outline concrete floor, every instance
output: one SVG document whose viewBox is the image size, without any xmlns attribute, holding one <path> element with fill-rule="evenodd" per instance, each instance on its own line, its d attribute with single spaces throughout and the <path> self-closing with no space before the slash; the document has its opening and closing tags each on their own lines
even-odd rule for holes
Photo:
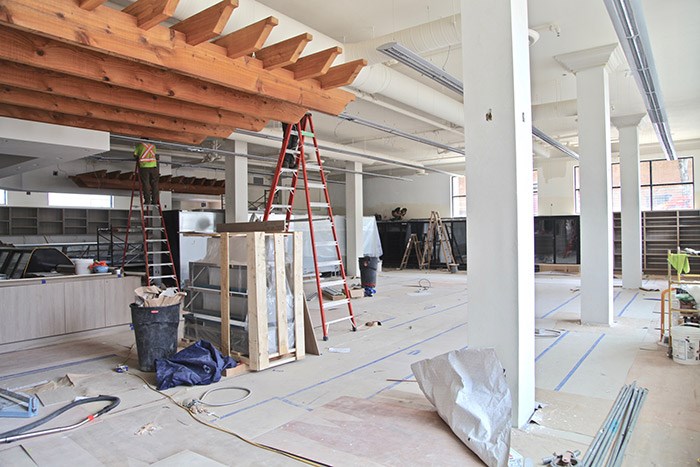
<svg viewBox="0 0 700 467">
<path fill-rule="evenodd" d="M 330 342 L 319 342 L 323 354 L 268 370 L 225 379 L 213 387 L 242 386 L 253 390 L 250 398 L 236 405 L 210 409 L 214 414 L 199 414 L 200 419 L 260 443 L 271 445 L 331 465 L 481 465 L 437 416 L 414 382 L 395 382 L 388 379 L 412 379 L 410 363 L 465 346 L 466 273 L 404 271 L 380 273 L 377 296 L 353 301 L 360 328 L 357 333 L 349 332 L 347 322 L 332 325 Z M 621 386 L 635 380 L 650 391 L 625 459 L 625 465 L 695 465 L 700 455 L 700 409 L 697 390 L 700 382 L 700 366 L 684 366 L 667 359 L 664 348 L 658 345 L 659 292 L 615 289 L 616 324 L 611 327 L 579 326 L 578 276 L 549 274 L 536 275 L 536 327 L 562 330 L 558 336 L 536 338 L 537 399 L 545 406 L 538 414 L 538 423 L 512 432 L 512 448 L 539 464 L 540 458 L 569 449 L 585 450 L 605 417 Z M 0 355 L 0 387 L 16 388 L 46 382 L 41 393 L 52 411 L 77 395 L 111 394 L 122 398 L 121 406 L 95 422 L 71 432 L 0 445 L 0 466 L 59 465 L 291 465 L 299 462 L 246 443 L 226 433 L 200 424 L 165 396 L 149 389 L 137 374 L 154 384 L 154 375 L 137 372 L 132 332 L 125 328 L 97 337 Z M 208 387 L 179 387 L 164 392 L 177 401 L 199 397 Z M 23 424 L 26 420 L 0 419 L 0 433 Z M 81 418 L 81 410 L 58 419 L 57 425 L 69 424 Z M 127 360 L 130 372 L 119 374 L 111 369 Z M 423 292 L 417 285 L 420 279 L 429 279 L 431 287 Z M 663 280 L 645 282 L 646 288 L 663 288 Z M 364 326 L 377 319 L 383 326 Z M 330 348 L 348 350 L 344 353 L 330 352 Z M 236 396 L 220 393 L 221 400 Z"/>
</svg>

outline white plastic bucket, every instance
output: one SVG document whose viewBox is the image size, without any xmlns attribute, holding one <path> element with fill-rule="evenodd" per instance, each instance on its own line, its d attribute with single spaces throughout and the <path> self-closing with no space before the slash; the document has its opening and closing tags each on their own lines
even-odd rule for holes
<svg viewBox="0 0 700 467">
<path fill-rule="evenodd" d="M 92 272 L 87 268 L 95 261 L 92 259 L 72 259 L 75 266 L 75 273 L 78 275 L 90 274 Z"/>
<path fill-rule="evenodd" d="M 672 344 L 673 360 L 678 363 L 688 365 L 700 365 L 700 327 L 689 325 L 681 325 L 673 326 L 671 330 Z"/>
</svg>

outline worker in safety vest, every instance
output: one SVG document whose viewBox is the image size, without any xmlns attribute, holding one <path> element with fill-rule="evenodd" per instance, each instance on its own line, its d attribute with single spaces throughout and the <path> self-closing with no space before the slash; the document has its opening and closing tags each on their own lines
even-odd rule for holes
<svg viewBox="0 0 700 467">
<path fill-rule="evenodd" d="M 159 195 L 158 184 L 159 178 L 158 157 L 155 144 L 141 142 L 137 144 L 133 155 L 138 162 L 138 167 L 143 193 L 143 201 L 145 205 L 155 205 L 159 204 Z"/>
</svg>

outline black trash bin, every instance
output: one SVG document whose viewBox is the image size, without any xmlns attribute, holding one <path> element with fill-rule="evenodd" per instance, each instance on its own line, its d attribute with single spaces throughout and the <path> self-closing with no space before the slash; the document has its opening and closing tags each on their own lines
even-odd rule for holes
<svg viewBox="0 0 700 467">
<path fill-rule="evenodd" d="M 178 327 L 180 316 L 180 304 L 160 307 L 143 307 L 132 303 L 130 305 L 140 371 L 155 372 L 155 359 L 168 358 L 177 352 Z"/>
<path fill-rule="evenodd" d="M 376 288 L 377 272 L 379 262 L 379 257 L 364 256 L 359 258 L 359 263 L 361 280 L 361 284 L 363 287 Z"/>
</svg>

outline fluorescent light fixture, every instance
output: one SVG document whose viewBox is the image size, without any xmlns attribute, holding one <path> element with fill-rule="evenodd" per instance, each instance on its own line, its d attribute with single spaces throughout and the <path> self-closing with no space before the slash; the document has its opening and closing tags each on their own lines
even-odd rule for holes
<svg viewBox="0 0 700 467">
<path fill-rule="evenodd" d="M 671 135 L 656 71 L 641 4 L 639 0 L 604 0 L 608 12 L 627 60 L 630 66 L 644 101 L 646 109 L 656 133 L 660 144 L 668 160 L 676 160 L 677 157 Z"/>
<path fill-rule="evenodd" d="M 453 91 L 461 95 L 463 94 L 463 83 L 451 75 L 402 45 L 396 42 L 391 42 L 377 47 L 377 50 L 444 86 Z"/>
<path fill-rule="evenodd" d="M 536 137 L 543 141 L 562 152 L 568 156 L 573 158 L 579 161 L 579 155 L 575 152 L 565 146 L 558 141 L 546 134 L 537 128 L 533 126 L 532 129 L 532 134 Z"/>
<path fill-rule="evenodd" d="M 465 154 L 464 150 L 430 140 L 408 133 L 374 122 L 366 120 L 362 118 L 350 115 L 342 112 L 338 117 L 342 119 L 372 128 L 417 142 L 439 148 L 444 150 L 454 152 L 463 155 Z"/>
</svg>

